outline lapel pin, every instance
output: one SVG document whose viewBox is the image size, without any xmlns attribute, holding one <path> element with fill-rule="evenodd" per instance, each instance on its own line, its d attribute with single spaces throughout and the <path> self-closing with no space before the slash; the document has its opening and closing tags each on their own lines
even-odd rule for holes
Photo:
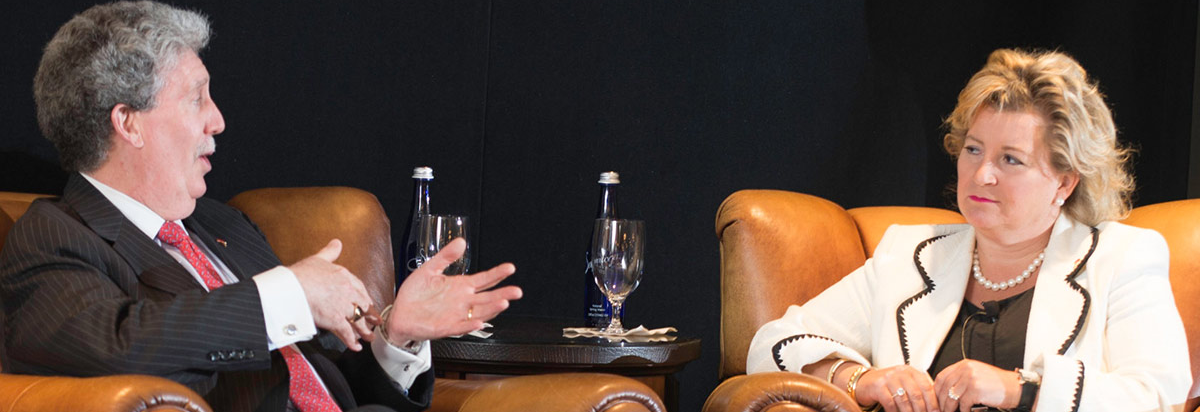
<svg viewBox="0 0 1200 412">
<path fill-rule="evenodd" d="M 215 241 L 223 247 L 227 247 L 227 243 L 225 240 L 218 238 Z"/>
</svg>

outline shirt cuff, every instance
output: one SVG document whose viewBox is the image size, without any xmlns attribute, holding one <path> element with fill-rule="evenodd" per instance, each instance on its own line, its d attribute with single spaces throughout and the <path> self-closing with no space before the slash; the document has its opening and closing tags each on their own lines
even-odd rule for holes
<svg viewBox="0 0 1200 412">
<path fill-rule="evenodd" d="M 429 346 L 429 342 L 423 342 L 421 348 L 417 354 L 413 354 L 386 342 L 376 327 L 376 338 L 371 343 L 373 353 L 378 363 L 388 376 L 407 392 L 419 376 L 430 369 L 432 363 Z"/>
<path fill-rule="evenodd" d="M 309 340 L 316 335 L 317 330 L 303 289 L 293 272 L 284 266 L 278 266 L 252 277 L 256 284 L 260 296 L 268 339 L 269 349 L 274 350 L 295 343 Z"/>
</svg>

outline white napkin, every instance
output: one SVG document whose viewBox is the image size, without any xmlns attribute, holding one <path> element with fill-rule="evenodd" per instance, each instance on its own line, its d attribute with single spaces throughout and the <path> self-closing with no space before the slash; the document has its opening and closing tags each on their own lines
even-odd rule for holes
<svg viewBox="0 0 1200 412">
<path fill-rule="evenodd" d="M 630 329 L 626 329 L 624 333 L 614 334 L 605 332 L 603 328 L 569 327 L 563 329 L 563 336 L 567 338 L 586 337 L 600 337 L 608 339 L 611 342 L 625 341 L 632 342 L 655 342 L 674 341 L 677 337 L 667 333 L 677 332 L 677 329 L 673 327 L 666 327 L 654 329 L 646 329 L 643 324 L 637 327 Z"/>
<path fill-rule="evenodd" d="M 484 339 L 486 339 L 493 335 L 493 333 L 484 331 L 483 329 L 493 327 L 493 325 L 485 322 L 483 328 L 468 333 L 468 335 Z M 453 338 L 458 338 L 464 335 L 454 335 Z"/>
</svg>

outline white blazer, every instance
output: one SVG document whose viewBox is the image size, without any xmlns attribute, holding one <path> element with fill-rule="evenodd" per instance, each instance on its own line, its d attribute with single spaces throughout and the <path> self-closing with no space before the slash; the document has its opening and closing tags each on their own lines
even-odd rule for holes
<svg viewBox="0 0 1200 412">
<path fill-rule="evenodd" d="M 1063 411 L 1126 411 L 1179 410 L 1188 396 L 1191 380 L 1186 334 L 1174 302 L 1168 276 L 1168 248 L 1159 233 L 1108 221 L 1091 228 L 1061 215 L 1055 223 L 1036 284 L 1029 317 L 1023 367 L 1043 375 L 1036 408 L 1040 412 Z M 962 305 L 969 276 L 975 233 L 969 224 L 950 225 L 892 226 L 886 231 L 871 260 L 802 306 L 791 305 L 783 317 L 761 326 L 752 341 L 747 362 L 747 373 L 787 370 L 799 372 L 803 366 L 834 356 L 877 367 L 905 364 L 927 371 Z"/>
</svg>

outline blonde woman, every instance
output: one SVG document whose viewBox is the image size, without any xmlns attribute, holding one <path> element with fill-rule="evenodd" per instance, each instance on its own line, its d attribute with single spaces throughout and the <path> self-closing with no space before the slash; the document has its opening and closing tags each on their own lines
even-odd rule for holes
<svg viewBox="0 0 1200 412">
<path fill-rule="evenodd" d="M 1171 410 L 1184 402 L 1191 384 L 1186 338 L 1168 280 L 1168 250 L 1161 234 L 1113 222 L 1127 215 L 1133 180 L 1124 168 L 1129 153 L 1117 142 L 1111 112 L 1079 63 L 1062 53 L 996 50 L 959 95 L 957 107 L 948 119 L 944 146 L 957 163 L 957 203 L 968 224 L 890 227 L 866 264 L 802 306 L 791 306 L 783 317 L 763 326 L 752 341 L 747 368 L 751 373 L 784 370 L 812 374 L 843 388 L 865 409 L 880 408 L 889 411 L 969 411 L 973 408 L 1051 411 L 1130 411 Z"/>
</svg>

